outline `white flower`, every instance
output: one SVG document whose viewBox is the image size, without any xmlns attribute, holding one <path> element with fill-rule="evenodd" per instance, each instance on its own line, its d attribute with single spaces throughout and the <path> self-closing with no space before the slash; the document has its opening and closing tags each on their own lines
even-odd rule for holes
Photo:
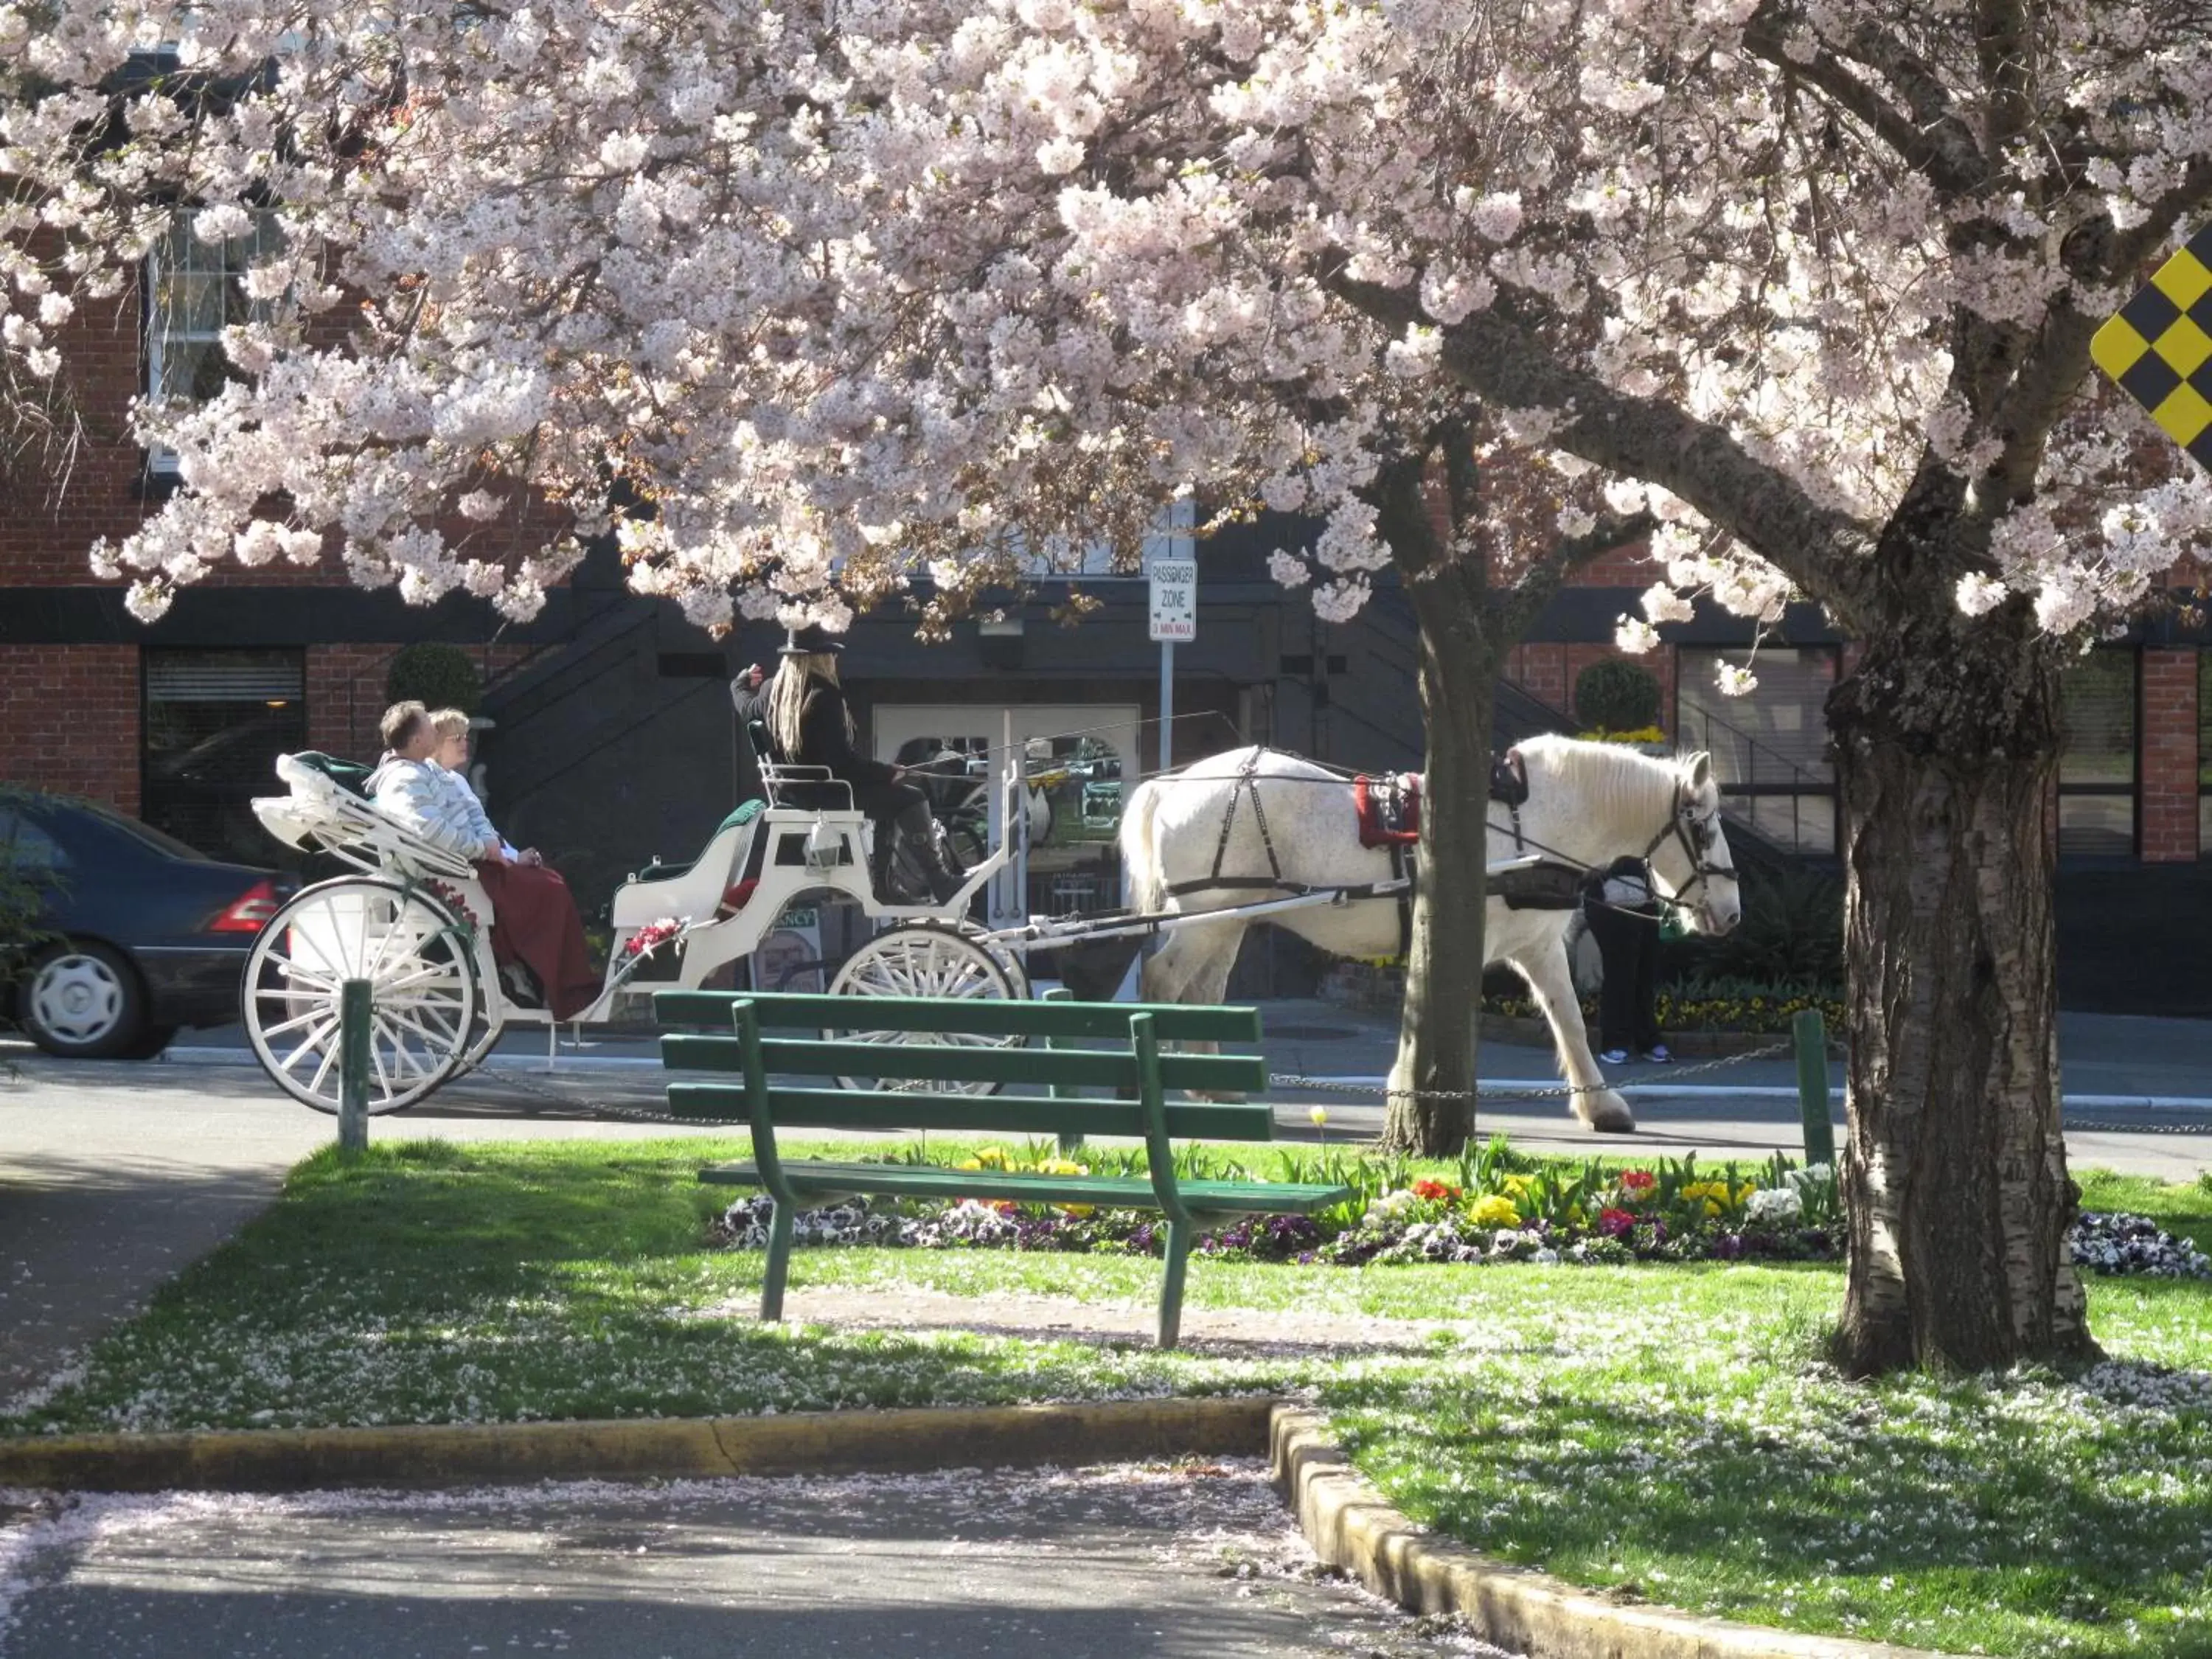
<svg viewBox="0 0 2212 1659">
<path fill-rule="evenodd" d="M 1754 690 L 1759 683 L 1756 675 L 1747 667 L 1723 661 L 1717 665 L 1715 675 L 1716 684 L 1723 696 L 1733 697 L 1744 696 Z"/>
<path fill-rule="evenodd" d="M 1792 1188 L 1771 1188 L 1755 1191 L 1747 1203 L 1746 1212 L 1748 1220 L 1781 1225 L 1794 1223 L 1802 1216 L 1803 1204 L 1800 1194 Z"/>
<path fill-rule="evenodd" d="M 1647 621 L 1623 614 L 1617 618 L 1614 639 L 1617 648 L 1631 654 L 1644 654 L 1657 647 L 1662 642 L 1656 630 Z"/>
<path fill-rule="evenodd" d="M 1083 164 L 1086 149 L 1080 140 L 1061 134 L 1037 146 L 1036 158 L 1039 167 L 1047 176 L 1058 177 L 1072 173 Z"/>
<path fill-rule="evenodd" d="M 1992 610 L 2004 600 L 2008 592 L 2004 584 L 1983 573 L 1974 572 L 1961 577 L 1955 588 L 1955 599 L 1960 611 L 1969 617 L 1979 617 Z"/>
<path fill-rule="evenodd" d="M 1286 587 L 1300 587 L 1310 580 L 1311 571 L 1304 559 L 1278 549 L 1269 554 L 1268 567 L 1271 576 L 1279 584 Z"/>
<path fill-rule="evenodd" d="M 1694 619 L 1694 606 L 1668 583 L 1656 583 L 1645 592 L 1641 599 L 1641 607 L 1649 621 L 1655 624 L 1687 622 Z"/>
</svg>

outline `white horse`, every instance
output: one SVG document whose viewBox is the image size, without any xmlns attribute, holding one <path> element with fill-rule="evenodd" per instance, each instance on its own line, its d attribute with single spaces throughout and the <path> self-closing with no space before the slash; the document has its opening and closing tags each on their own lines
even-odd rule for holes
<svg viewBox="0 0 2212 1659">
<path fill-rule="evenodd" d="M 1352 785 L 1337 774 L 1298 757 L 1250 747 L 1214 757 L 1138 787 L 1130 799 L 1118 836 L 1133 903 L 1145 912 L 1200 913 L 1277 896 L 1252 878 L 1296 887 L 1350 887 L 1392 878 L 1390 851 L 1360 846 Z M 1488 860 L 1492 866 L 1527 851 L 1593 870 L 1626 855 L 1649 860 L 1656 887 L 1695 932 L 1723 934 L 1741 920 L 1741 900 L 1708 754 L 1659 759 L 1624 746 L 1540 735 L 1518 744 L 1529 789 L 1519 812 L 1520 848 L 1505 806 L 1490 804 Z M 1485 911 L 1487 961 L 1509 963 L 1525 981 L 1549 1023 L 1576 1112 L 1593 1130 L 1632 1131 L 1636 1124 L 1626 1099 L 1608 1087 L 1590 1049 L 1565 947 L 1572 908 L 1513 908 L 1492 896 Z M 1175 927 L 1141 972 L 1141 994 L 1146 1001 L 1218 1003 L 1249 922 L 1226 916 L 1216 923 Z M 1388 898 L 1277 912 L 1268 919 L 1340 957 L 1395 956 L 1401 948 L 1397 901 Z M 1207 885 L 1216 877 L 1239 880 L 1236 886 Z"/>
</svg>

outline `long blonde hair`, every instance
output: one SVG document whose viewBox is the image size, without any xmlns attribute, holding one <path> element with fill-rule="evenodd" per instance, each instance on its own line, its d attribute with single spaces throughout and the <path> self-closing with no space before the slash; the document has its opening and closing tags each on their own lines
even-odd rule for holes
<svg viewBox="0 0 2212 1659">
<path fill-rule="evenodd" d="M 800 751 L 802 720 L 810 692 L 810 679 L 818 678 L 835 687 L 842 684 L 835 653 L 785 656 L 770 685 L 765 712 L 766 725 L 772 744 L 788 763 Z M 845 710 L 844 722 L 848 743 L 856 738 L 856 729 L 849 708 Z"/>
</svg>

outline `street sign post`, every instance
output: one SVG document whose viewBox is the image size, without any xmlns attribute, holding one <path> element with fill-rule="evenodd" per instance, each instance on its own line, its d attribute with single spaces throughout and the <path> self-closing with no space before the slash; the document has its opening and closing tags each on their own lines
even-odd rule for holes
<svg viewBox="0 0 2212 1659">
<path fill-rule="evenodd" d="M 2166 261 L 2151 278 L 2094 337 L 2090 346 L 2095 364 L 2148 410 L 2159 428 L 2202 465 L 2212 469 L 2212 226 L 2206 226 Z"/>
<path fill-rule="evenodd" d="M 1173 662 L 1176 643 L 1195 640 L 1197 565 L 1194 557 L 1157 558 L 1149 564 L 1150 611 L 1149 638 L 1161 646 L 1159 769 L 1165 772 L 1172 765 Z"/>
</svg>

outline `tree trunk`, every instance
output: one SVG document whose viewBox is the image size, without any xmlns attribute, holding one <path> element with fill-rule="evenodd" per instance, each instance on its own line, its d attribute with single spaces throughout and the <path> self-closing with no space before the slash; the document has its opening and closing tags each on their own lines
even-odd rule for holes
<svg viewBox="0 0 2212 1659">
<path fill-rule="evenodd" d="M 1997 615 L 1974 624 L 1939 604 L 1878 633 L 1860 670 L 1838 688 L 1829 706 L 1846 822 L 1849 1141 L 1840 1175 L 1849 1220 L 1849 1274 L 1837 1358 L 1860 1376 L 1914 1365 L 1970 1371 L 2093 1354 L 2081 1288 L 2063 1248 L 2079 1194 L 2068 1176 L 2059 1120 L 2052 909 L 2059 678 L 2055 653 L 2022 617 Z"/>
<path fill-rule="evenodd" d="M 1482 593 L 1467 591 L 1467 573 L 1449 566 L 1407 583 L 1420 629 L 1419 689 L 1425 720 L 1426 754 L 1419 871 L 1406 957 L 1407 984 L 1382 1141 L 1387 1148 L 1428 1156 L 1455 1156 L 1473 1133 L 1480 982 L 1485 962 L 1487 790 L 1495 680 L 1500 666 L 1485 619 Z M 1426 1098 L 1401 1091 L 1445 1091 L 1459 1098 Z"/>
</svg>

